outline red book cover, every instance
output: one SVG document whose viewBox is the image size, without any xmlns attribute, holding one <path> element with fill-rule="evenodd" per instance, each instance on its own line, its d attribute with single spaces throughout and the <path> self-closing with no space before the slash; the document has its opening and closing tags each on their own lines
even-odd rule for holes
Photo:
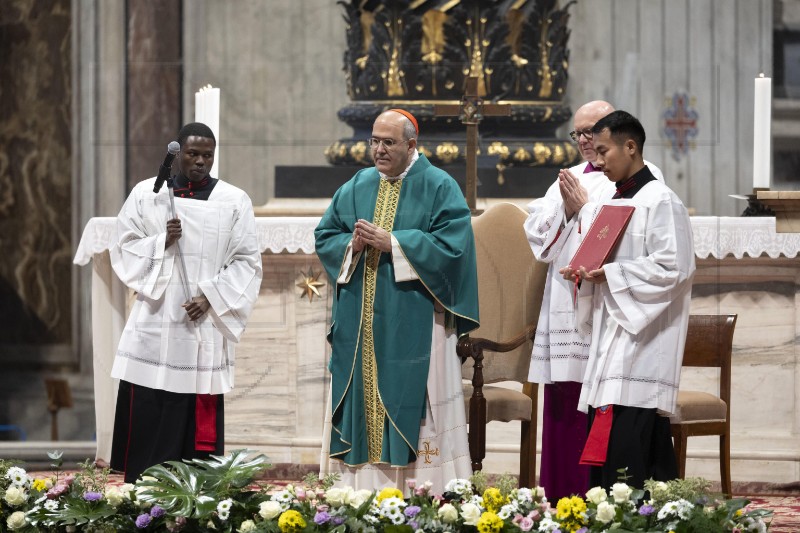
<svg viewBox="0 0 800 533">
<path fill-rule="evenodd" d="M 594 221 L 586 234 L 569 264 L 572 268 L 578 270 L 582 265 L 588 271 L 596 270 L 606 263 L 611 253 L 614 249 L 625 230 L 635 208 L 631 206 L 621 206 L 603 205 Z"/>
</svg>

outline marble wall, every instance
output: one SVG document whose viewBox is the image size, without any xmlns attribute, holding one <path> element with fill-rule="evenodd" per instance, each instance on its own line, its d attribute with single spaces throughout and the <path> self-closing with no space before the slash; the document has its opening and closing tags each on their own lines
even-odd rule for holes
<svg viewBox="0 0 800 533">
<path fill-rule="evenodd" d="M 752 171 L 754 79 L 761 71 L 770 77 L 772 70 L 772 0 L 592 0 L 578 2 L 572 6 L 570 46 L 570 80 L 567 95 L 573 109 L 583 102 L 596 99 L 607 99 L 618 108 L 627 110 L 640 118 L 648 136 L 644 151 L 646 158 L 660 167 L 668 184 L 696 215 L 737 216 L 747 207 L 743 201 L 730 198 L 729 194 L 746 194 L 752 191 Z M 689 107 L 696 112 L 697 136 L 687 138 L 688 150 L 676 157 L 664 132 L 664 113 L 671 104 L 672 96 L 679 92 L 687 94 Z"/>
<path fill-rule="evenodd" d="M 193 0 L 184 10 L 184 120 L 190 120 L 194 113 L 194 91 L 207 84 L 221 88 L 221 136 L 223 178 L 248 191 L 255 205 L 262 205 L 273 196 L 275 165 L 327 165 L 322 151 L 334 140 L 353 133 L 336 118 L 336 113 L 347 101 L 343 67 L 345 31 L 341 8 L 332 0 L 238 0 L 234 3 L 209 0 Z"/>
</svg>

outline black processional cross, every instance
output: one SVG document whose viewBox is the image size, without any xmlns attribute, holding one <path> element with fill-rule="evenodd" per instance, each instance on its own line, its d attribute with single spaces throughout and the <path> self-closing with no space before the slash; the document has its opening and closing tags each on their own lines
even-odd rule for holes
<svg viewBox="0 0 800 533">
<path fill-rule="evenodd" d="M 486 104 L 478 94 L 478 77 L 471 76 L 466 79 L 466 88 L 464 96 L 459 104 L 435 104 L 434 111 L 435 116 L 458 116 L 467 129 L 467 137 L 465 158 L 466 162 L 466 181 L 465 194 L 468 207 L 476 215 L 477 177 L 478 125 L 485 116 L 511 116 L 511 104 Z"/>
</svg>

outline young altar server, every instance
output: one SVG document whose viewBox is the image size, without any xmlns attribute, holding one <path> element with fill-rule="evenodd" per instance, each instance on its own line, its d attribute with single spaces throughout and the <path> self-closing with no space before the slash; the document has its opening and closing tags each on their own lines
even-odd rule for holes
<svg viewBox="0 0 800 533">
<path fill-rule="evenodd" d="M 544 385 L 541 467 L 539 481 L 551 502 L 574 494 L 583 495 L 589 488 L 589 468 L 578 463 L 587 437 L 587 415 L 577 409 L 584 372 L 589 356 L 590 336 L 579 333 L 575 325 L 572 282 L 562 278 L 559 270 L 568 264 L 580 242 L 578 215 L 589 200 L 613 193 L 615 186 L 594 164 L 597 156 L 592 143 L 592 127 L 602 118 L 614 111 L 613 105 L 604 101 L 591 101 L 578 108 L 573 118 L 573 130 L 569 134 L 585 161 L 569 169 L 560 169 L 558 179 L 551 185 L 544 197 L 536 199 L 528 204 L 529 215 L 524 226 L 530 245 L 537 260 L 549 263 L 547 279 L 532 353 L 528 381 Z M 654 165 L 644 161 L 656 178 L 663 182 L 661 171 Z"/>
<path fill-rule="evenodd" d="M 599 269 L 587 272 L 583 265 L 570 265 L 560 270 L 566 279 L 579 279 L 580 285 L 577 301 L 576 320 L 579 331 L 591 333 L 590 354 L 582 385 L 578 409 L 589 412 L 591 428 L 581 462 L 590 465 L 590 485 L 609 488 L 620 479 L 619 469 L 626 468 L 627 484 L 641 488 L 646 479 L 667 480 L 677 478 L 677 468 L 667 415 L 675 409 L 688 322 L 692 281 L 695 265 L 692 230 L 687 210 L 672 190 L 655 178 L 643 161 L 644 129 L 636 118 L 623 111 L 615 111 L 598 121 L 592 129 L 594 148 L 597 154 L 595 165 L 617 186 L 612 194 L 583 206 L 580 216 L 584 239 L 602 204 L 634 206 L 634 210 L 628 225 L 609 261 Z"/>
</svg>

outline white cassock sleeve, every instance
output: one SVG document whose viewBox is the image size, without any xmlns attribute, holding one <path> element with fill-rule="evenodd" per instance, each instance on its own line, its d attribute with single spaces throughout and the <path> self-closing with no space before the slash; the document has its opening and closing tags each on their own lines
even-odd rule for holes
<svg viewBox="0 0 800 533">
<path fill-rule="evenodd" d="M 418 275 L 403 254 L 398 240 L 391 234 L 392 258 L 395 274 L 395 282 L 409 281 L 419 279 Z M 353 253 L 352 244 L 352 240 L 348 245 L 345 254 L 345 258 L 337 282 L 339 284 L 345 284 L 349 282 L 352 275 L 363 251 Z"/>
<path fill-rule="evenodd" d="M 558 180 L 550 186 L 544 197 L 531 201 L 527 207 L 529 214 L 524 224 L 525 231 L 532 250 L 537 260 L 549 263 L 555 260 L 559 255 L 570 235 L 575 229 L 577 217 L 573 216 L 571 220 L 567 221 L 559 186 Z"/>
<path fill-rule="evenodd" d="M 238 215 L 230 231 L 231 235 L 227 242 L 224 264 L 217 274 L 210 279 L 200 280 L 198 286 L 210 303 L 209 315 L 218 329 L 227 339 L 238 342 L 245 328 L 247 320 L 257 299 L 262 277 L 261 258 L 255 228 L 255 221 L 252 204 L 247 196 L 243 194 L 238 207 Z"/>
<path fill-rule="evenodd" d="M 117 242 L 110 250 L 111 264 L 118 278 L 127 286 L 147 298 L 157 300 L 161 298 L 170 281 L 174 268 L 175 246 L 165 250 L 167 213 L 163 221 L 156 222 L 152 216 L 147 217 L 143 210 L 148 209 L 159 212 L 158 207 L 153 205 L 153 200 L 142 196 L 144 186 L 136 186 L 124 204 L 117 218 L 117 227 L 118 237 Z"/>
<path fill-rule="evenodd" d="M 632 259 L 624 259 L 606 264 L 604 268 L 608 289 L 603 291 L 607 311 L 630 335 L 637 335 L 664 312 L 685 288 L 685 283 L 690 283 L 695 269 L 693 238 L 689 217 L 685 208 L 680 202 L 665 198 L 651 206 L 647 213 L 646 228 L 641 227 L 641 219 L 633 218 L 626 234 L 632 234 L 634 239 L 643 236 L 646 254 Z"/>
</svg>

